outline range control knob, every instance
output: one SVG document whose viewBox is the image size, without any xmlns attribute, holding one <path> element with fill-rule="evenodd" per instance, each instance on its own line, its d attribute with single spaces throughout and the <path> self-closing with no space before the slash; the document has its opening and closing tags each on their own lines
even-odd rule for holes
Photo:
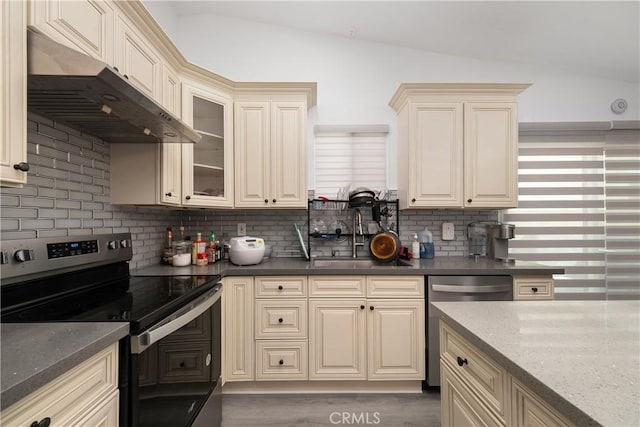
<svg viewBox="0 0 640 427">
<path fill-rule="evenodd" d="M 127 248 L 131 247 L 131 241 L 125 239 L 120 241 L 120 247 L 123 248 Z"/>
<path fill-rule="evenodd" d="M 119 242 L 114 240 L 115 241 L 109 241 L 107 245 L 108 249 L 110 250 L 114 250 L 119 248 L 120 247 L 120 243 Z"/>
<path fill-rule="evenodd" d="M 14 253 L 14 257 L 16 261 L 21 263 L 35 259 L 34 255 L 33 250 L 29 249 L 23 249 L 19 250 Z"/>
</svg>

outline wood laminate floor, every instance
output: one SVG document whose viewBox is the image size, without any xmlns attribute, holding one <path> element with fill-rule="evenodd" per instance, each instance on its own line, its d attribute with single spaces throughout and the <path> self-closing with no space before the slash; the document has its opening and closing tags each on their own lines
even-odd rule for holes
<svg viewBox="0 0 640 427">
<path fill-rule="evenodd" d="M 315 394 L 243 395 L 224 394 L 222 400 L 222 427 L 270 426 L 275 427 L 365 425 L 392 427 L 432 427 L 440 426 L 440 394 L 436 391 L 425 391 L 421 394 Z"/>
</svg>

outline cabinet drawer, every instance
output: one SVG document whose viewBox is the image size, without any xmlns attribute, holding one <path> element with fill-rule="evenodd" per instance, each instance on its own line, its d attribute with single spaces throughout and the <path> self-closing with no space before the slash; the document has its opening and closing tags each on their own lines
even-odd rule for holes
<svg viewBox="0 0 640 427">
<path fill-rule="evenodd" d="M 115 390 L 106 400 L 96 407 L 90 410 L 87 415 L 72 426 L 77 427 L 85 427 L 89 426 L 94 427 L 118 427 L 119 423 L 118 416 L 119 418 L 119 391 Z"/>
<path fill-rule="evenodd" d="M 441 321 L 440 326 L 440 338 L 441 360 L 452 368 L 468 386 L 476 392 L 481 400 L 500 417 L 504 419 L 505 415 L 505 406 L 508 390 L 508 377 L 507 372 L 492 360 L 483 354 L 472 345 Z"/>
<path fill-rule="evenodd" d="M 256 291 L 256 297 L 302 297 L 306 296 L 307 284 L 307 277 L 286 276 L 284 277 L 255 277 Z"/>
<path fill-rule="evenodd" d="M 191 342 L 163 344 L 159 345 L 159 383 L 190 382 L 210 381 L 210 367 L 212 358 L 211 341 Z"/>
<path fill-rule="evenodd" d="M 367 297 L 375 298 L 376 297 L 393 298 L 424 297 L 424 276 L 367 276 Z"/>
<path fill-rule="evenodd" d="M 516 380 L 512 380 L 512 392 L 511 396 L 512 402 L 512 417 L 510 425 L 519 426 L 544 426 L 567 427 L 572 425 L 553 409 L 548 406 L 534 394 Z"/>
<path fill-rule="evenodd" d="M 264 341 L 256 341 L 256 380 L 306 380 L 308 379 L 307 366 L 307 342 L 301 341 L 282 342 Z"/>
<path fill-rule="evenodd" d="M 446 427 L 471 426 L 502 426 L 506 424 L 499 421 L 493 414 L 486 410 L 484 406 L 473 393 L 459 378 L 447 364 L 441 362 L 441 426 Z"/>
<path fill-rule="evenodd" d="M 514 300 L 553 300 L 553 291 L 554 285 L 553 278 L 549 276 L 513 276 L 514 296 Z"/>
<path fill-rule="evenodd" d="M 2 412 L 2 425 L 13 426 L 31 425 L 33 421 L 49 417 L 55 426 L 75 425 L 93 406 L 107 398 L 117 388 L 118 372 L 117 364 L 118 356 L 118 344 L 114 344 L 14 404 Z"/>
<path fill-rule="evenodd" d="M 366 281 L 364 276 L 309 276 L 309 297 L 341 297 L 346 296 L 365 297 L 365 283 Z"/>
<path fill-rule="evenodd" d="M 307 330 L 307 307 L 306 300 L 268 300 L 256 300 L 256 317 L 255 338 L 259 339 L 306 338 Z"/>
</svg>

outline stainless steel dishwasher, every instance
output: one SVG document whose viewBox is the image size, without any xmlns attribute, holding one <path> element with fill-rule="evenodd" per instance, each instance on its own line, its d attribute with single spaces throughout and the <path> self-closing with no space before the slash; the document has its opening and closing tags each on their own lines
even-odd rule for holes
<svg viewBox="0 0 640 427">
<path fill-rule="evenodd" d="M 431 302 L 449 301 L 453 302 L 464 301 L 508 301 L 513 299 L 512 276 L 428 276 L 427 284 L 427 305 L 428 309 L 427 324 L 427 364 L 426 369 L 428 386 L 440 386 L 439 343 L 439 319 L 435 315 L 429 304 Z"/>
</svg>

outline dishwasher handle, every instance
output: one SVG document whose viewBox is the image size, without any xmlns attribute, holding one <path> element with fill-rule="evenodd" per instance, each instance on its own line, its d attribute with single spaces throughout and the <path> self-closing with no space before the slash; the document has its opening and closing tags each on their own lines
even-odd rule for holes
<svg viewBox="0 0 640 427">
<path fill-rule="evenodd" d="M 458 293 L 478 293 L 476 294 L 509 292 L 513 289 L 511 284 L 487 285 L 475 285 L 441 284 L 431 283 L 431 289 L 435 292 Z"/>
<path fill-rule="evenodd" d="M 139 335 L 135 335 L 131 337 L 131 354 L 140 354 L 153 344 L 171 334 L 197 318 L 216 303 L 220 299 L 223 288 L 219 285 L 176 312 L 172 316 Z"/>
</svg>

